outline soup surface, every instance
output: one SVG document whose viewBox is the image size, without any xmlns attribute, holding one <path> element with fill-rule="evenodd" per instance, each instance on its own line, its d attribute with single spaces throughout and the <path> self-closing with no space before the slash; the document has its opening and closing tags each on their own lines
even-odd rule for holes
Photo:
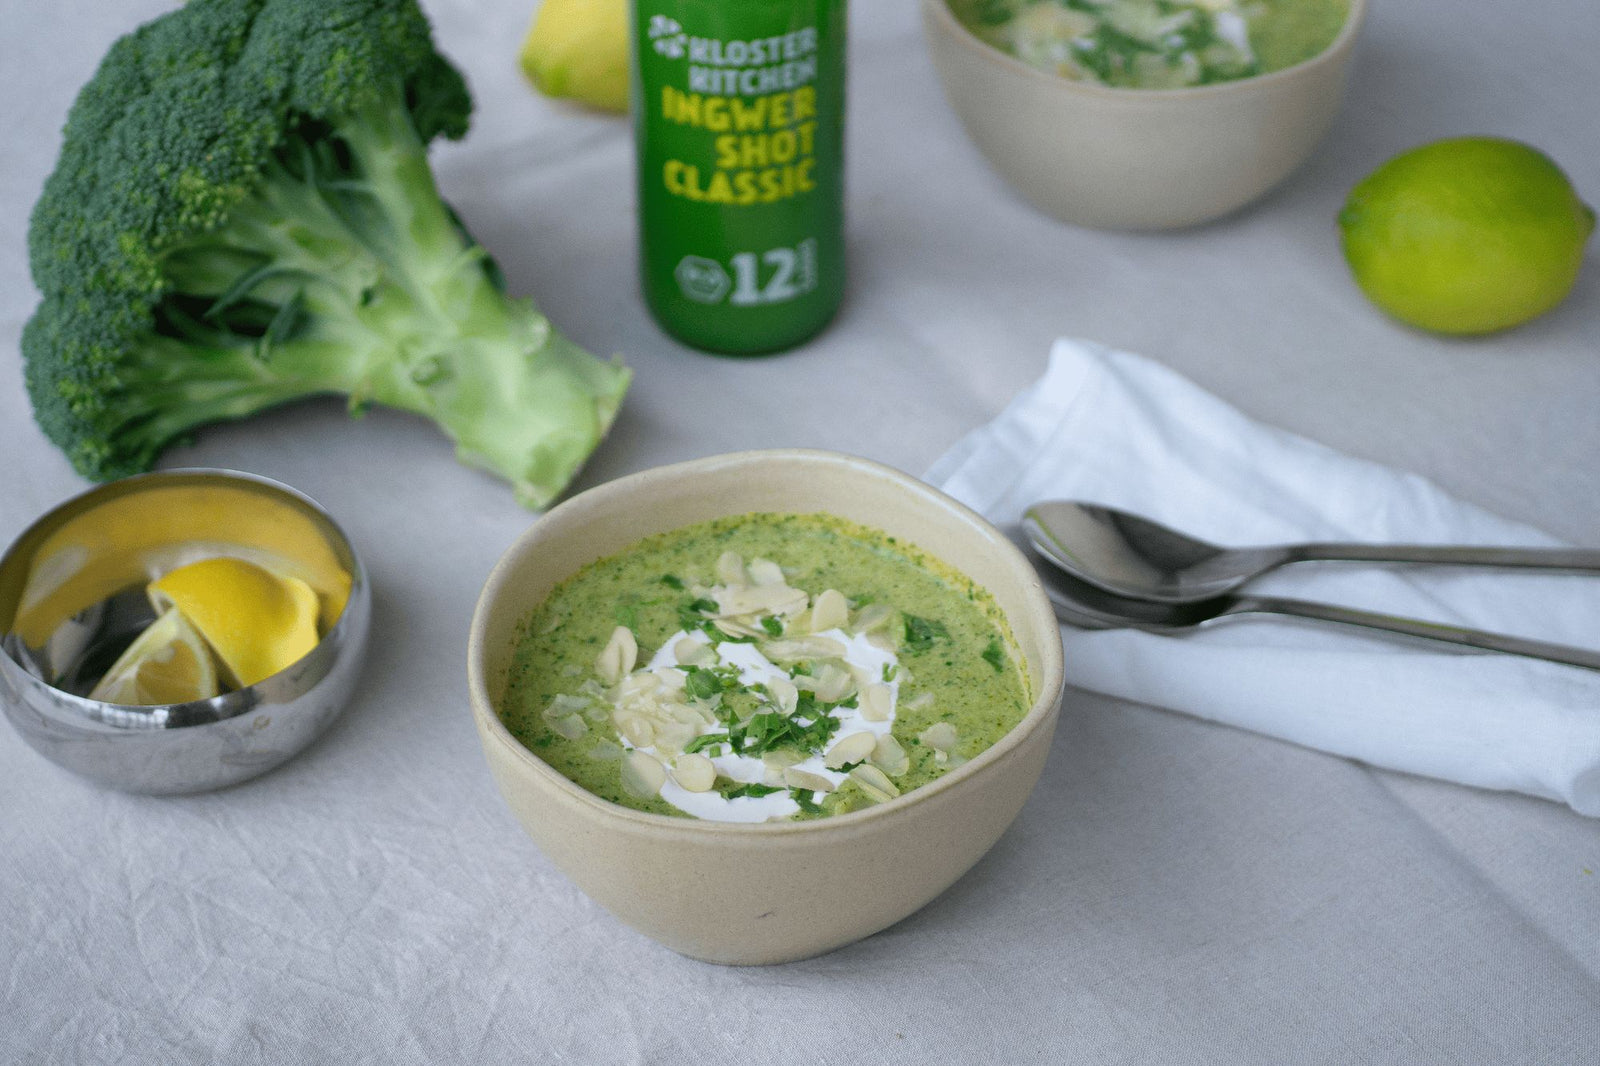
<svg viewBox="0 0 1600 1066">
<path fill-rule="evenodd" d="M 522 627 L 500 715 L 511 732 L 555 769 L 601 798 L 643 811 L 729 821 L 807 819 L 860 809 L 928 783 L 992 745 L 1024 717 L 1032 700 L 1002 613 L 989 594 L 954 569 L 889 535 L 825 514 L 750 514 L 699 524 L 644 539 L 621 553 L 592 563 L 554 589 Z"/>
<path fill-rule="evenodd" d="M 1349 14 L 1349 0 L 1019 0 L 948 0 L 952 13 L 979 38 L 1041 70 L 1064 77 L 1129 88 L 1180 88 L 1250 77 L 1294 66 L 1324 51 L 1338 35 Z"/>
</svg>

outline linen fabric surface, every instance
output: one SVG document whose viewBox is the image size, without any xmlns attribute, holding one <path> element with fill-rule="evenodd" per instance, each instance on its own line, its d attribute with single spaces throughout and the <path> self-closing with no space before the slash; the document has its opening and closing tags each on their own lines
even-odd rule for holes
<svg viewBox="0 0 1600 1066">
<path fill-rule="evenodd" d="M 1428 481 L 1260 424 L 1149 358 L 1064 338 L 1052 347 L 1048 370 L 993 421 L 957 443 L 927 474 L 928 480 L 1003 526 L 1015 528 L 1031 503 L 1069 498 L 1121 508 L 1225 546 L 1323 541 L 1548 547 L 1557 545 L 1547 534 L 1456 500 Z M 1062 628 L 1073 683 L 1095 691 L 1188 712 L 1397 770 L 1562 800 L 1586 815 L 1600 814 L 1600 672 L 1495 653 L 1464 654 L 1423 642 L 1406 642 L 1339 625 L 1257 616 L 1228 619 L 1178 635 Z M 1456 567 L 1398 567 L 1348 563 L 1295 563 L 1252 583 L 1249 589 L 1580 646 L 1600 643 L 1600 575 L 1591 578 Z"/>
<path fill-rule="evenodd" d="M 1600 1046 L 1600 823 L 1547 800 L 1388 771 L 1251 732 L 1074 687 L 1068 691 L 1047 768 L 1021 816 L 982 862 L 928 907 L 877 936 L 815 960 L 758 970 L 691 963 L 631 931 L 587 899 L 527 840 L 491 783 L 466 701 L 465 640 L 478 590 L 501 554 L 534 519 L 499 481 L 456 463 L 449 442 L 426 421 L 375 407 L 357 422 L 330 398 L 199 431 L 161 464 L 235 467 L 282 480 L 324 504 L 364 556 L 373 586 L 372 646 L 357 697 L 325 736 L 283 768 L 230 790 L 166 800 L 106 792 L 57 769 L 0 725 L 0 1064 L 664 1064 L 1336 1064 L 1589 1063 Z M 466 72 L 478 104 L 469 138 L 432 153 L 442 192 L 502 265 L 512 291 L 532 296 L 562 332 L 601 356 L 619 352 L 637 376 L 618 420 L 574 490 L 660 464 L 759 446 L 833 447 L 919 473 L 1041 377 L 1051 341 L 1067 334 L 1150 356 L 1260 422 L 1431 480 L 1456 497 L 1580 545 L 1599 546 L 1600 270 L 1593 245 L 1573 298 L 1530 326 L 1475 342 L 1429 337 L 1388 322 L 1357 291 L 1339 254 L 1334 219 L 1348 189 L 1381 161 L 1415 143 L 1474 131 L 1512 134 L 1552 153 L 1593 203 L 1600 195 L 1600 128 L 1591 115 L 1600 25 L 1588 0 L 1375 3 L 1352 64 L 1350 97 L 1309 165 L 1256 206 L 1205 228 L 1170 234 L 1103 233 L 1051 223 L 1014 196 L 987 167 L 942 99 L 911 0 L 860 0 L 851 7 L 846 189 L 851 281 L 841 317 L 811 344 L 772 359 L 710 359 L 668 341 L 638 297 L 630 123 L 542 99 L 523 84 L 514 58 L 533 0 L 424 0 L 441 48 Z M 0 2 L 0 144 L 0 544 L 85 485 L 32 423 L 16 343 L 35 302 L 24 253 L 27 215 L 54 160 L 66 108 L 111 41 L 177 0 Z"/>
</svg>

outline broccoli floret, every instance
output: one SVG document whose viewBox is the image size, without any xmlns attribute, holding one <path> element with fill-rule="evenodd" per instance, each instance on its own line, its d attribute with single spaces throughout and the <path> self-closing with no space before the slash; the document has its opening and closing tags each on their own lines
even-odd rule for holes
<svg viewBox="0 0 1600 1066">
<path fill-rule="evenodd" d="M 629 380 L 627 368 L 596 359 L 555 332 L 530 301 L 507 297 L 498 268 L 440 198 L 425 155 L 429 140 L 465 134 L 472 102 L 461 76 L 437 51 L 416 0 L 195 0 L 116 41 L 71 109 L 59 160 L 33 212 L 29 236 L 31 268 L 43 298 L 21 339 L 27 384 L 39 425 L 87 478 L 103 480 L 147 470 L 165 446 L 197 427 L 313 394 L 347 394 L 354 411 L 373 401 L 429 416 L 455 441 L 460 460 L 504 476 L 528 506 L 543 506 L 564 487 L 610 426 Z"/>
</svg>

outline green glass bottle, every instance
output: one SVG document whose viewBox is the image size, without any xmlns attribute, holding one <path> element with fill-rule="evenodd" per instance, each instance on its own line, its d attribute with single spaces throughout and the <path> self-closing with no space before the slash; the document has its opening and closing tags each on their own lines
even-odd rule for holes
<svg viewBox="0 0 1600 1066">
<path fill-rule="evenodd" d="M 793 347 L 819 331 L 836 312 L 845 287 L 842 217 L 846 0 L 632 0 L 633 115 L 637 148 L 642 283 L 650 311 L 668 333 L 695 348 L 731 355 L 756 355 Z"/>
</svg>

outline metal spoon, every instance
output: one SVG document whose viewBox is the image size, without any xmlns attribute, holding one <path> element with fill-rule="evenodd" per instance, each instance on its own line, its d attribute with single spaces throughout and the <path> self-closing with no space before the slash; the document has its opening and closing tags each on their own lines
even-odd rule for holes
<svg viewBox="0 0 1600 1066">
<path fill-rule="evenodd" d="M 1096 629 L 1133 628 L 1160 634 L 1191 628 L 1216 619 L 1250 613 L 1270 613 L 1362 627 L 1433 641 L 1526 656 L 1600 671 L 1600 652 L 1433 622 L 1287 598 L 1226 594 L 1196 603 L 1160 603 L 1114 595 L 1053 567 L 1040 568 L 1045 589 L 1059 618 L 1078 627 Z"/>
<path fill-rule="evenodd" d="M 1309 560 L 1336 560 L 1488 566 L 1580 573 L 1600 573 L 1600 550 L 1385 544 L 1314 543 L 1248 548 L 1223 548 L 1188 536 L 1144 518 L 1110 508 L 1070 501 L 1043 501 L 1028 508 L 1021 524 L 1028 538 L 1041 555 L 1071 575 L 1108 592 L 1167 604 L 1196 603 L 1233 591 L 1254 578 L 1287 563 Z"/>
</svg>

